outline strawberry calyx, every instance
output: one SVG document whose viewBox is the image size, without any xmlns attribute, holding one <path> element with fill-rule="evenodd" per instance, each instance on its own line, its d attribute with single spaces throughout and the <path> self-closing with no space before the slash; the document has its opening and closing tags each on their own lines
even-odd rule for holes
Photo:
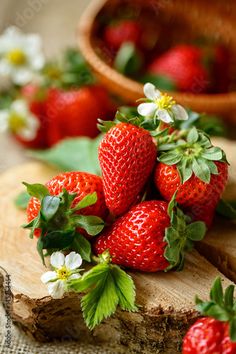
<svg viewBox="0 0 236 354">
<path fill-rule="evenodd" d="M 200 221 L 192 222 L 191 224 L 191 218 L 183 213 L 183 212 L 177 205 L 175 199 L 177 191 L 172 198 L 168 206 L 168 214 L 170 218 L 170 225 L 165 231 L 165 235 L 164 240 L 167 244 L 165 251 L 164 256 L 170 264 L 165 270 L 166 271 L 173 269 L 178 271 L 182 270 L 184 265 L 185 253 L 191 251 L 194 247 L 194 242 L 202 240 L 204 238 L 207 229 L 205 223 Z"/>
<path fill-rule="evenodd" d="M 97 196 L 96 192 L 89 194 L 76 204 L 78 205 L 72 207 L 73 202 L 76 197 L 77 193 L 69 194 L 65 188 L 58 196 L 51 195 L 46 187 L 41 184 L 29 184 L 24 182 L 23 184 L 27 187 L 27 191 L 30 196 L 38 198 L 40 201 L 40 210 L 36 218 L 22 227 L 26 229 L 30 229 L 30 236 L 32 239 L 36 229 L 40 231 L 40 236 L 38 240 L 37 248 L 44 264 L 44 255 L 43 250 L 45 249 L 50 253 L 52 251 L 69 249 L 79 252 L 84 260 L 90 261 L 91 251 L 91 247 L 89 242 L 78 230 L 84 230 L 89 236 L 94 236 L 100 233 L 103 229 L 105 225 L 104 221 L 99 217 L 92 215 L 82 215 L 77 212 L 89 206 L 94 205 L 97 201 Z"/>
<path fill-rule="evenodd" d="M 234 297 L 234 285 L 230 285 L 223 291 L 221 279 L 220 278 L 216 278 L 210 292 L 210 301 L 204 301 L 200 299 L 196 296 L 195 302 L 196 302 L 197 309 L 203 316 L 207 316 L 212 317 L 222 322 L 229 322 L 229 332 L 230 338 L 232 342 L 236 342 L 236 300 Z"/>
<path fill-rule="evenodd" d="M 157 160 L 168 165 L 176 165 L 182 182 L 183 183 L 190 179 L 193 174 L 205 183 L 210 183 L 211 175 L 213 174 L 218 175 L 218 170 L 215 161 L 228 163 L 224 152 L 221 148 L 213 146 L 208 135 L 194 127 L 189 130 L 175 131 L 171 134 L 160 139 L 158 145 L 158 150 L 160 154 Z"/>
<path fill-rule="evenodd" d="M 159 137 L 168 135 L 168 128 L 164 129 L 157 129 L 162 125 L 160 121 L 158 120 L 153 119 L 149 119 L 146 117 L 139 115 L 135 107 L 123 106 L 122 105 L 116 113 L 115 118 L 113 121 L 104 121 L 98 118 L 98 122 L 97 126 L 100 131 L 104 133 L 108 132 L 110 129 L 120 123 L 125 123 L 132 124 L 132 125 L 140 127 L 150 132 L 150 134 L 156 138 Z"/>
</svg>

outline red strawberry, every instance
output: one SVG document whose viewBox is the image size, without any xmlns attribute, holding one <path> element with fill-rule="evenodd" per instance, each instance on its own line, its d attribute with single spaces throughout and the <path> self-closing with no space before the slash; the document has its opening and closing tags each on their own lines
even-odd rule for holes
<svg viewBox="0 0 236 354">
<path fill-rule="evenodd" d="M 215 209 L 221 196 L 226 184 L 228 175 L 228 167 L 226 163 L 220 162 L 215 162 L 219 175 L 212 175 L 209 183 L 204 182 L 194 175 L 187 181 L 183 184 L 181 184 L 181 179 L 178 171 L 176 165 L 171 166 L 161 163 L 157 165 L 155 172 L 155 183 L 161 194 L 167 201 L 171 200 L 174 193 L 178 190 L 176 198 L 177 202 L 186 210 L 190 211 L 190 215 L 196 220 L 202 220 L 209 226 L 211 225 Z"/>
<path fill-rule="evenodd" d="M 116 50 L 120 48 L 123 43 L 127 42 L 131 42 L 137 45 L 140 44 L 140 43 L 142 32 L 141 28 L 138 22 L 134 20 L 122 20 L 120 21 L 107 26 L 105 29 L 104 36 L 105 41 L 108 45 L 110 47 Z"/>
<path fill-rule="evenodd" d="M 147 201 L 139 204 L 131 208 L 129 212 L 120 218 L 101 236 L 97 238 L 94 249 L 97 254 L 99 254 L 108 249 L 112 257 L 112 262 L 118 264 L 131 268 L 146 271 L 153 272 L 166 269 L 169 265 L 168 261 L 164 258 L 164 251 L 167 244 L 164 240 L 165 228 L 170 225 L 170 220 L 167 211 L 168 204 L 166 202 L 156 201 Z"/>
<path fill-rule="evenodd" d="M 209 317 L 205 317 L 198 320 L 194 324 L 190 329 L 184 339 L 183 346 L 183 354 L 236 354 L 236 343 L 232 343 L 229 336 L 229 328 L 228 323 L 224 323 L 217 320 Z"/>
<path fill-rule="evenodd" d="M 48 118 L 48 140 L 49 146 L 56 144 L 60 140 L 67 137 L 86 136 L 93 138 L 98 134 L 97 125 L 97 120 L 99 117 L 105 120 L 114 113 L 115 108 L 108 95 L 106 90 L 99 86 L 93 86 L 89 87 L 83 87 L 79 89 L 66 91 L 57 89 L 51 89 L 48 96 L 46 111 Z"/>
<path fill-rule="evenodd" d="M 110 129 L 101 142 L 99 148 L 99 159 L 103 177 L 103 183 L 106 203 L 111 213 L 116 216 L 123 214 L 136 202 L 139 194 L 142 190 L 152 171 L 155 163 L 156 155 L 156 147 L 149 132 L 139 127 L 126 123 L 119 123 Z"/>
<path fill-rule="evenodd" d="M 166 52 L 160 56 L 155 59 L 151 64 L 148 69 L 148 73 L 155 75 L 165 76 L 172 81 L 175 86 L 177 90 L 196 93 L 205 92 L 207 91 L 209 83 L 209 76 L 207 71 L 203 64 L 203 59 L 201 49 L 197 47 L 189 45 L 179 45 L 170 49 Z"/>
<path fill-rule="evenodd" d="M 168 268 L 177 266 L 181 268 L 183 265 L 183 253 L 187 239 L 183 239 L 182 235 L 179 231 L 178 225 L 173 223 L 170 226 L 170 217 L 167 212 L 168 204 L 163 201 L 145 201 L 133 207 L 124 215 L 118 219 L 101 235 L 95 240 L 94 249 L 96 254 L 100 254 L 108 249 L 112 258 L 112 262 L 126 267 L 148 272 L 153 272 L 165 270 Z M 182 226 L 187 228 L 184 216 L 179 209 L 177 212 L 183 223 Z M 200 238 L 204 236 L 205 228 L 203 223 L 198 233 Z M 192 245 L 190 239 L 187 241 Z M 175 235 L 173 240 L 173 234 Z"/>
<path fill-rule="evenodd" d="M 96 192 L 97 196 L 97 202 L 90 206 L 84 208 L 76 212 L 76 214 L 87 215 L 94 215 L 103 218 L 107 215 L 107 210 L 104 197 L 102 182 L 101 178 L 98 176 L 83 172 L 69 172 L 58 175 L 45 184 L 51 196 L 58 196 L 62 193 L 64 189 L 70 194 L 76 194 L 73 199 L 72 204 L 67 207 L 74 208 L 83 198 L 92 193 Z M 29 222 L 30 222 L 37 217 L 39 212 L 41 203 L 38 198 L 32 197 L 29 202 L 27 209 L 27 217 Z M 62 221 L 65 217 L 67 210 L 63 210 L 62 217 Z M 35 236 L 40 236 L 40 230 L 36 230 Z"/>
<path fill-rule="evenodd" d="M 228 173 L 228 166 L 224 159 L 224 155 L 221 149 L 212 146 L 207 136 L 193 128 L 188 134 L 185 144 L 181 139 L 182 145 L 178 145 L 178 142 L 173 144 L 172 148 L 167 146 L 168 151 L 161 154 L 159 158 L 161 162 L 156 167 L 154 179 L 157 188 L 165 200 L 169 201 L 177 190 L 176 200 L 179 204 L 194 220 L 202 220 L 210 227 L 214 215 L 215 209 L 224 190 L 227 181 Z"/>
<path fill-rule="evenodd" d="M 236 302 L 233 298 L 234 286 L 230 285 L 225 291 L 225 297 L 224 295 L 220 278 L 217 278 L 211 290 L 210 297 L 210 301 L 204 302 L 197 298 L 196 302 L 198 310 L 204 315 L 210 317 L 204 317 L 196 321 L 191 327 L 187 333 L 183 341 L 183 354 L 236 354 L 236 335 L 234 322 L 236 318 L 235 307 Z"/>
</svg>

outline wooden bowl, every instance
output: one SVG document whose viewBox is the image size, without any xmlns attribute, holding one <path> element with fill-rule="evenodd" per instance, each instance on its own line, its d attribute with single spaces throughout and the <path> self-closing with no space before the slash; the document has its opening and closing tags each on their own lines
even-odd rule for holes
<svg viewBox="0 0 236 354">
<path fill-rule="evenodd" d="M 143 7 L 152 6 L 153 11 L 164 11 L 171 20 L 178 18 L 186 24 L 188 30 L 182 32 L 182 37 L 190 35 L 204 35 L 215 39 L 219 38 L 228 47 L 235 58 L 236 50 L 236 34 L 235 30 L 236 12 L 236 7 L 231 0 L 225 6 L 225 2 L 221 0 L 216 0 L 213 5 L 202 0 L 170 0 L 144 0 L 146 1 L 136 0 L 136 3 Z M 136 100 L 143 96 L 143 84 L 126 77 L 115 70 L 104 61 L 98 53 L 96 49 L 98 23 L 97 19 L 100 18 L 107 9 L 115 8 L 119 6 L 126 6 L 129 0 L 93 0 L 84 13 L 78 27 L 78 36 L 77 36 L 79 48 L 100 82 L 112 92 L 122 97 L 126 102 Z M 215 94 L 199 94 L 171 92 L 169 93 L 181 104 L 199 112 L 213 113 L 226 116 L 228 120 L 236 122 L 236 91 L 232 92 Z M 234 70 L 231 75 L 235 74 L 235 67 L 233 64 Z M 114 10 L 114 17 L 117 11 Z"/>
</svg>

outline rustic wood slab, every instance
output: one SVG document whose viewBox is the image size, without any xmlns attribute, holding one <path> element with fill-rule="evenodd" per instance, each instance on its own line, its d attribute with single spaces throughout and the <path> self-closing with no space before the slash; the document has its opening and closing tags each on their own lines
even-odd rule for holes
<svg viewBox="0 0 236 354">
<path fill-rule="evenodd" d="M 79 296 L 71 293 L 61 300 L 52 300 L 48 295 L 45 287 L 40 281 L 40 276 L 45 270 L 37 254 L 35 247 L 36 241 L 28 239 L 27 232 L 19 227 L 25 220 L 25 213 L 16 209 L 12 202 L 15 197 L 22 189 L 21 183 L 24 179 L 29 182 L 39 181 L 43 183 L 57 173 L 57 171 L 38 163 L 29 163 L 10 170 L 0 177 L 0 223 L 1 227 L 0 236 L 0 264 L 11 275 L 13 299 L 13 319 L 24 331 L 40 341 L 50 340 L 54 338 L 77 338 L 81 340 L 91 342 L 109 340 L 116 341 L 124 345 L 129 345 L 130 350 L 138 352 L 149 352 L 176 353 L 181 344 L 181 339 L 187 328 L 198 315 L 194 309 L 193 299 L 196 293 L 206 298 L 213 279 L 220 273 L 196 252 L 188 256 L 185 270 L 179 273 L 157 274 L 148 274 L 132 273 L 137 287 L 138 303 L 142 306 L 138 314 L 130 314 L 120 311 L 111 319 L 107 321 L 91 333 L 84 326 L 80 309 Z M 236 253 L 235 224 L 218 220 L 213 229 L 208 234 L 205 240 L 199 247 L 199 251 L 203 254 L 225 274 L 236 282 Z M 230 180 L 226 192 L 228 198 L 236 198 L 236 163 L 233 159 L 236 155 L 236 144 L 223 140 L 216 141 L 227 151 L 227 155 L 231 163 L 230 172 Z M 223 277 L 226 286 L 229 281 Z"/>
<path fill-rule="evenodd" d="M 25 213 L 16 209 L 13 203 L 13 199 L 22 189 L 21 182 L 25 180 L 29 182 L 44 182 L 58 172 L 39 163 L 30 163 L 11 169 L 0 177 L 0 223 L 1 227 L 0 234 L 0 264 L 11 276 L 13 299 L 12 313 L 13 319 L 25 332 L 40 341 L 46 341 L 55 338 L 71 338 L 89 342 L 113 341 L 119 343 L 121 351 L 122 345 L 129 347 L 130 352 L 143 353 L 177 353 L 181 346 L 181 340 L 189 325 L 199 316 L 194 309 L 194 297 L 196 293 L 203 298 L 207 298 L 208 292 L 215 277 L 220 275 L 223 279 L 225 287 L 229 282 L 219 271 L 195 251 L 187 257 L 185 270 L 181 272 L 171 272 L 167 274 L 162 273 L 150 274 L 132 273 L 137 287 L 137 301 L 141 306 L 139 313 L 132 314 L 120 311 L 111 319 L 106 321 L 91 333 L 86 328 L 83 322 L 79 302 L 79 296 L 71 293 L 60 300 L 53 300 L 48 296 L 46 288 L 40 281 L 40 276 L 45 270 L 36 252 L 36 240 L 28 239 L 28 232 L 19 227 L 25 222 Z"/>
</svg>

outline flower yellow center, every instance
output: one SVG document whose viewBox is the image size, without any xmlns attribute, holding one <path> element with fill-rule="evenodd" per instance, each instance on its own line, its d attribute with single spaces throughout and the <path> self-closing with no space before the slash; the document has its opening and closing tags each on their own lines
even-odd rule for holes
<svg viewBox="0 0 236 354">
<path fill-rule="evenodd" d="M 17 48 L 8 52 L 6 56 L 9 62 L 14 65 L 16 66 L 20 66 L 26 64 L 27 59 L 25 54 L 21 49 L 17 49 Z"/>
<path fill-rule="evenodd" d="M 9 121 L 8 122 L 10 130 L 14 133 L 16 133 L 20 130 L 26 127 L 27 125 L 25 117 L 15 112 L 12 112 L 9 117 Z"/>
<path fill-rule="evenodd" d="M 64 265 L 63 267 L 57 270 L 57 275 L 60 280 L 65 280 L 70 276 L 70 272 Z"/>
<path fill-rule="evenodd" d="M 160 96 L 162 97 L 156 100 L 156 104 L 157 104 L 159 109 L 169 110 L 173 107 L 172 106 L 176 104 L 175 100 L 170 96 L 165 93 Z"/>
</svg>

